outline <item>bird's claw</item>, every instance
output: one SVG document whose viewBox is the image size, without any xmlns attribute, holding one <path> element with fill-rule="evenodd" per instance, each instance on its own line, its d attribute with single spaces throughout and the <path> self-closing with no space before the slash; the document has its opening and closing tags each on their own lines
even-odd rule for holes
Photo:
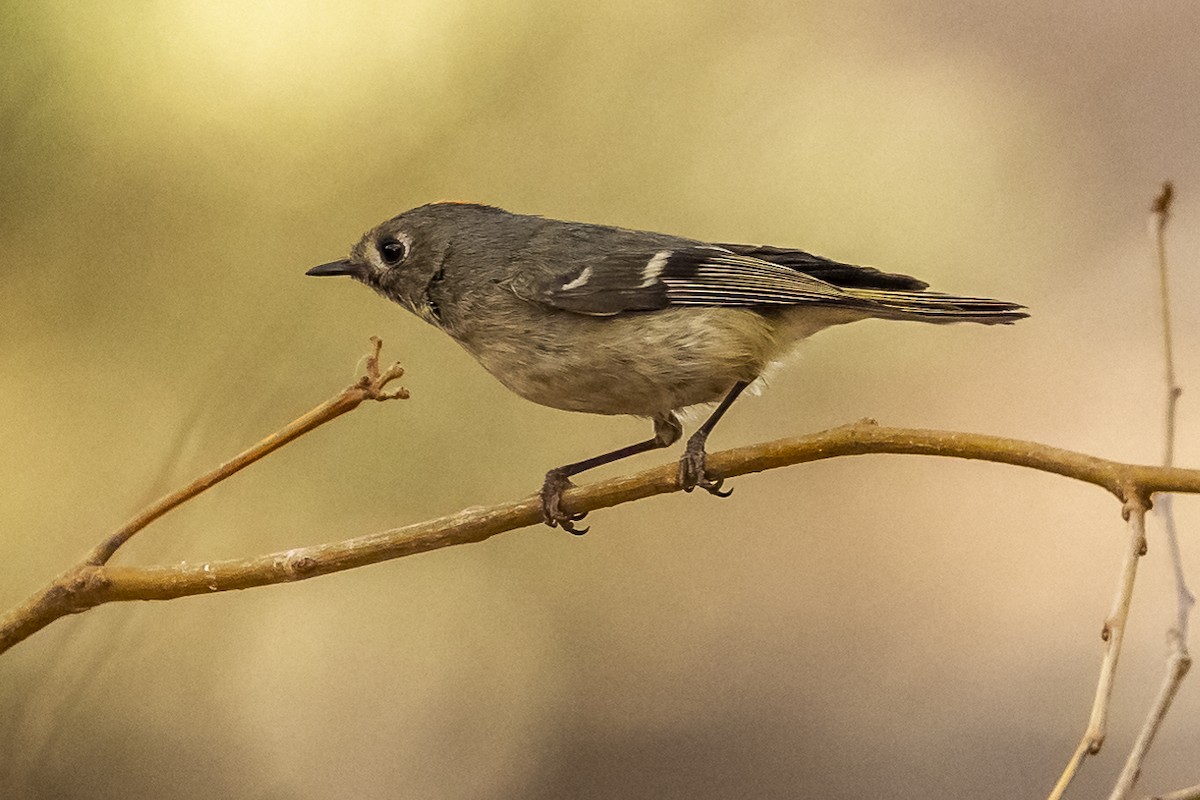
<svg viewBox="0 0 1200 800">
<path fill-rule="evenodd" d="M 719 479 L 712 481 L 706 478 L 698 484 L 712 495 L 723 498 L 731 496 L 733 492 L 732 488 L 726 490 L 722 490 L 724 479 Z"/>
<path fill-rule="evenodd" d="M 561 510 L 562 493 L 575 485 L 560 470 L 552 470 L 547 473 L 540 495 L 544 523 L 552 528 L 560 527 L 565 531 L 574 535 L 582 535 L 588 532 L 589 528 L 576 528 L 574 523 L 580 521 L 586 517 L 586 512 L 571 514 Z"/>
<path fill-rule="evenodd" d="M 689 440 L 684 454 L 679 463 L 679 483 L 685 492 L 689 492 L 698 487 L 717 497 L 726 497 L 731 496 L 733 489 L 723 490 L 724 478 L 713 479 L 709 478 L 706 472 L 706 454 L 703 441 Z"/>
</svg>

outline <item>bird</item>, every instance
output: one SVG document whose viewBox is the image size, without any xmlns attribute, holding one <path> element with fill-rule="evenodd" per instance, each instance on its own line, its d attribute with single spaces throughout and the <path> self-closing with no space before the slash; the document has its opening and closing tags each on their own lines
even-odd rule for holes
<svg viewBox="0 0 1200 800">
<path fill-rule="evenodd" d="M 309 276 L 349 276 L 443 331 L 507 388 L 533 403 L 562 410 L 649 418 L 654 426 L 651 438 L 547 471 L 539 495 L 544 523 L 579 535 L 589 530 L 576 525 L 585 515 L 565 513 L 561 498 L 579 473 L 640 453 L 671 446 L 683 436 L 681 409 L 718 403 L 689 438 L 679 462 L 679 485 L 724 497 L 731 492 L 705 472 L 707 440 L 715 426 L 742 392 L 803 340 L 824 328 L 867 319 L 907 320 L 931 323 L 1010 324 L 1028 316 L 1023 305 L 994 299 L 937 293 L 915 277 L 832 260 L 796 248 L 756 244 L 715 243 L 669 234 L 514 213 L 486 204 L 437 202 L 410 209 L 373 227 L 353 246 L 348 257 L 307 269 Z"/>
</svg>

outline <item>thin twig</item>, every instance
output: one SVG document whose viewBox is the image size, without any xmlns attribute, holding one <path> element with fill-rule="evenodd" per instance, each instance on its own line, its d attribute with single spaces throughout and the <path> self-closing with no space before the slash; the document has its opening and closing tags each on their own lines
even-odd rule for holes
<svg viewBox="0 0 1200 800">
<path fill-rule="evenodd" d="M 407 390 L 384 391 L 386 386 L 403 375 L 404 371 L 397 362 L 382 371 L 378 363 L 383 342 L 377 337 L 372 337 L 373 352 L 368 355 L 365 374 L 333 398 L 318 406 L 238 455 L 178 490 L 160 498 L 107 537 L 89 553 L 84 562 L 93 565 L 103 565 L 134 535 L 165 514 L 292 441 L 320 426 L 352 410 L 366 400 L 406 399 L 408 395 Z"/>
<path fill-rule="evenodd" d="M 1183 680 L 1192 666 L 1188 645 L 1189 615 L 1195 600 L 1187 585 L 1177 533 L 1171 495 L 1167 494 L 1159 499 L 1157 510 L 1163 521 L 1175 582 L 1177 603 L 1174 623 L 1168 630 L 1169 653 L 1164 677 L 1154 701 L 1110 796 L 1110 800 L 1124 800 L 1132 791 L 1140 775 L 1143 762 Z M 1163 465 L 1170 468 L 1174 462 L 1177 406 L 1182 389 L 1177 383 L 1174 361 L 1165 237 L 1174 191 L 1171 182 L 1166 182 L 1152 207 L 1151 228 L 1155 243 L 1160 289 L 1162 327 L 1165 363 L 1166 403 Z"/>
<path fill-rule="evenodd" d="M 81 565 L 61 575 L 22 604 L 0 617 L 0 653 L 57 619 L 110 601 L 157 600 L 294 581 L 458 544 L 481 541 L 495 535 L 542 522 L 540 499 L 532 497 L 487 508 L 474 507 L 455 515 L 343 541 L 244 559 L 174 566 L 132 567 Z M 868 420 L 803 437 L 779 440 L 711 454 L 706 469 L 713 478 L 728 478 L 785 466 L 845 456 L 883 453 L 939 456 L 1005 463 L 1073 478 L 1106 489 L 1123 502 L 1165 491 L 1200 493 L 1200 470 L 1131 465 L 1031 442 L 977 434 L 881 427 Z M 565 493 L 563 507 L 567 513 L 590 511 L 680 490 L 677 464 L 668 464 L 633 475 L 573 488 Z"/>
<path fill-rule="evenodd" d="M 1159 276 L 1165 364 L 1166 400 L 1163 466 L 1170 467 L 1174 466 L 1178 402 L 1183 391 L 1177 380 L 1175 368 L 1165 233 L 1174 196 L 1174 185 L 1168 181 L 1163 184 L 1160 194 L 1153 205 L 1152 223 Z M 1158 512 L 1164 521 L 1177 590 L 1177 604 L 1176 623 L 1172 633 L 1172 646 L 1176 655 L 1182 656 L 1190 664 L 1187 644 L 1190 612 L 1196 600 L 1188 588 L 1178 539 L 1171 495 L 1167 493 L 1158 507 Z"/>
<path fill-rule="evenodd" d="M 1049 796 L 1049 800 L 1059 800 L 1073 780 L 1086 757 L 1099 753 L 1107 733 L 1107 715 L 1132 597 L 1138 563 L 1146 548 L 1145 533 L 1145 515 L 1148 504 L 1135 496 L 1124 505 L 1123 512 L 1129 524 L 1129 539 L 1110 613 L 1105 621 L 1101 635 L 1106 644 L 1095 696 L 1087 728 L 1079 744 Z"/>
<path fill-rule="evenodd" d="M 1200 783 L 1193 786 L 1162 794 L 1152 796 L 1147 800 L 1200 800 Z"/>
<path fill-rule="evenodd" d="M 1191 660 L 1185 651 L 1182 655 L 1174 648 L 1167 661 L 1167 670 L 1154 702 L 1110 796 L 1110 800 L 1118 800 L 1128 797 L 1132 791 L 1140 775 L 1142 765 L 1157 733 L 1191 665 Z"/>
<path fill-rule="evenodd" d="M 1166 394 L 1165 428 L 1163 466 L 1174 465 L 1174 456 L 1177 402 L 1182 392 L 1176 377 L 1169 286 L 1169 277 L 1165 238 L 1165 231 L 1170 219 L 1170 212 L 1174 197 L 1174 187 L 1170 181 L 1164 183 L 1158 196 L 1152 206 L 1151 229 L 1154 240 L 1159 281 L 1162 329 L 1164 351 Z"/>
</svg>

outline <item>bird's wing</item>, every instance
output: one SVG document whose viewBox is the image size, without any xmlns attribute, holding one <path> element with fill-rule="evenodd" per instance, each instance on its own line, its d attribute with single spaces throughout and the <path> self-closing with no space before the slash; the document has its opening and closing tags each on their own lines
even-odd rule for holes
<svg viewBox="0 0 1200 800">
<path fill-rule="evenodd" d="M 722 243 L 717 245 L 739 255 L 752 257 L 797 270 L 842 288 L 864 288 L 890 290 L 918 291 L 927 288 L 928 284 L 916 278 L 902 274 L 884 272 L 872 267 L 859 266 L 840 262 L 795 249 L 770 246 Z"/>
<path fill-rule="evenodd" d="M 597 261 L 573 267 L 558 274 L 513 282 L 513 289 L 524 298 L 563 310 L 592 315 L 610 315 L 628 311 L 656 310 L 674 305 L 735 307 L 811 304 L 866 308 L 876 306 L 871 300 L 860 298 L 832 283 L 795 267 L 737 253 L 727 246 L 688 245 L 671 249 L 615 252 Z M 831 264 L 822 259 L 804 254 L 808 258 Z"/>
</svg>

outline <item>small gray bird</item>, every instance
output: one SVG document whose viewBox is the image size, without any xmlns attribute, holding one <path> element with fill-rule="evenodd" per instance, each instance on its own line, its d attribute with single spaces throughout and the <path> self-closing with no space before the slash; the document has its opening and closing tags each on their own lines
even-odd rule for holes
<svg viewBox="0 0 1200 800">
<path fill-rule="evenodd" d="M 719 401 L 715 410 L 688 440 L 678 475 L 685 491 L 698 486 L 719 497 L 729 494 L 705 473 L 706 437 L 741 392 L 799 341 L 826 327 L 871 318 L 932 322 L 1012 323 L 1028 315 L 1015 303 L 925 291 L 927 284 L 913 277 L 837 262 L 795 249 L 758 245 L 714 244 L 671 235 L 515 214 L 483 204 L 431 203 L 405 212 L 366 232 L 347 258 L 307 270 L 313 276 L 349 275 L 447 333 L 504 385 L 527 400 L 558 409 L 651 418 L 654 438 L 548 471 L 540 494 L 545 522 L 577 534 L 580 515 L 565 514 L 560 501 L 574 474 L 642 452 L 670 446 L 684 433 L 676 412 L 685 407 Z"/>
</svg>

